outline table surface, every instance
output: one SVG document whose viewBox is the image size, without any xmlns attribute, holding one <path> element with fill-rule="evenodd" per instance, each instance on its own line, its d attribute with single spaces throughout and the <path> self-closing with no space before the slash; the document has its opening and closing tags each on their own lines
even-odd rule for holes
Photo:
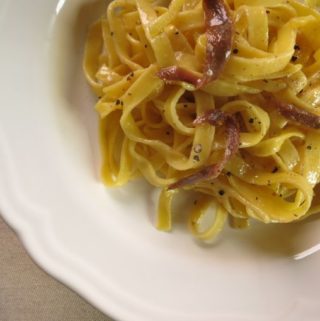
<svg viewBox="0 0 320 321">
<path fill-rule="evenodd" d="M 97 310 L 72 291 L 51 277 L 38 267 L 27 254 L 14 232 L 8 226 L 0 217 L 0 321 L 112 321 L 112 320 Z"/>
</svg>

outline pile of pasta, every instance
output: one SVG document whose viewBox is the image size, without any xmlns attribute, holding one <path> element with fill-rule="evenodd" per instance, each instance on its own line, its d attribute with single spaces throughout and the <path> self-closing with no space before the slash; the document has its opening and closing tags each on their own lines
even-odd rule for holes
<svg viewBox="0 0 320 321">
<path fill-rule="evenodd" d="M 232 227 L 239 228 L 248 226 L 251 218 L 267 223 L 287 223 L 303 219 L 320 211 L 317 186 L 320 180 L 320 16 L 317 10 L 318 1 L 270 0 L 113 0 L 108 6 L 106 13 L 90 28 L 85 48 L 84 69 L 87 80 L 99 99 L 95 107 L 100 116 L 100 131 L 102 158 L 102 179 L 107 186 L 121 186 L 142 175 L 153 186 L 161 188 L 156 225 L 161 230 L 170 230 L 172 226 L 172 201 L 181 190 L 194 191 L 197 196 L 196 202 L 185 210 L 190 212 L 189 227 L 194 237 L 209 242 L 220 232 L 228 218 Z M 214 215 L 211 220 L 206 219 L 209 208 Z"/>
</svg>

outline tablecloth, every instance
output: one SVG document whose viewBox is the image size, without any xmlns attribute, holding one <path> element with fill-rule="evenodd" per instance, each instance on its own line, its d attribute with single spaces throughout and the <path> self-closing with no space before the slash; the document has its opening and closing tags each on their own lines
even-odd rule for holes
<svg viewBox="0 0 320 321">
<path fill-rule="evenodd" d="M 48 275 L 37 266 L 31 259 L 23 248 L 16 235 L 0 217 L 0 321 L 112 321 L 112 320 L 94 308 L 69 289 Z"/>
</svg>

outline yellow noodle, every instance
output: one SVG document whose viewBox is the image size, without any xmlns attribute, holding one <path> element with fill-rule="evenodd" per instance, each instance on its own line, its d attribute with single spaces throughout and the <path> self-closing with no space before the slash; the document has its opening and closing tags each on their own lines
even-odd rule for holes
<svg viewBox="0 0 320 321">
<path fill-rule="evenodd" d="M 203 217 L 208 213 L 206 213 L 209 209 L 210 205 L 215 204 L 212 197 L 204 196 L 198 200 L 190 214 L 189 221 L 189 227 L 192 234 L 198 239 L 207 242 L 214 240 L 216 236 L 220 233 L 224 226 L 227 217 L 227 213 L 224 207 L 219 205 L 215 209 L 215 215 L 213 223 L 212 222 L 208 228 L 201 228 Z"/>
<path fill-rule="evenodd" d="M 277 98 L 320 116 L 320 15 L 317 9 L 319 1 L 307 0 L 303 3 L 296 0 L 227 0 L 234 27 L 232 54 L 219 78 L 200 89 L 184 82 L 166 84 L 156 75 L 160 68 L 177 65 L 201 76 L 206 53 L 207 40 L 202 0 L 173 0 L 166 5 L 162 2 L 150 0 L 113 0 L 100 20 L 91 26 L 85 47 L 83 69 L 89 84 L 99 98 L 95 107 L 100 117 L 100 142 L 102 157 L 102 181 L 109 186 L 121 186 L 141 175 L 153 186 L 161 188 L 155 226 L 161 230 L 168 231 L 172 229 L 173 200 L 178 191 L 168 189 L 169 185 L 220 160 L 226 147 L 225 128 L 206 124 L 194 127 L 192 120 L 212 109 L 220 109 L 226 113 L 236 115 L 240 125 L 240 150 L 226 165 L 221 175 L 213 180 L 206 180 L 184 188 L 196 193 L 197 199 L 189 214 L 189 228 L 194 237 L 202 241 L 212 241 L 224 226 L 228 214 L 231 227 L 247 227 L 252 219 L 268 223 L 287 223 L 300 220 L 320 211 L 320 206 L 316 199 L 318 185 L 320 181 L 320 131 L 302 126 L 283 117 L 275 107 L 263 98 L 262 91 L 271 92 Z"/>
</svg>

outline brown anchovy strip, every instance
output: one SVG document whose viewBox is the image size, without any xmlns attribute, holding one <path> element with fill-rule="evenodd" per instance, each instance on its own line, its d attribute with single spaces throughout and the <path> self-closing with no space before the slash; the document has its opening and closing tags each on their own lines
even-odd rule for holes
<svg viewBox="0 0 320 321">
<path fill-rule="evenodd" d="M 189 176 L 185 177 L 173 184 L 168 187 L 170 189 L 174 189 L 197 183 L 200 181 L 210 179 L 214 179 L 218 177 L 222 171 L 225 165 L 239 149 L 240 139 L 240 133 L 238 124 L 236 119 L 234 116 L 228 115 L 223 112 L 219 110 L 213 110 L 199 117 L 194 121 L 194 125 L 199 125 L 204 123 L 208 123 L 213 126 L 217 126 L 226 125 L 226 137 L 227 135 L 226 148 L 223 157 L 220 162 L 205 167 L 198 172 Z"/>
<path fill-rule="evenodd" d="M 193 85 L 197 88 L 200 88 L 212 81 L 216 80 L 222 71 L 231 53 L 233 33 L 233 24 L 227 7 L 224 0 L 203 0 L 203 4 L 205 15 L 205 21 L 207 42 L 206 49 L 206 58 L 203 70 L 203 76 L 200 78 L 193 73 L 181 67 L 173 66 L 161 69 L 158 73 L 158 76 L 165 81 L 169 82 L 172 81 L 182 81 L 187 82 Z"/>
<path fill-rule="evenodd" d="M 266 100 L 271 102 L 279 111 L 283 116 L 289 120 L 295 121 L 296 122 L 304 126 L 315 129 L 320 129 L 320 116 L 317 115 L 309 112 L 298 107 L 292 104 L 287 103 L 279 100 L 272 95 L 268 93 L 263 93 L 263 95 Z"/>
</svg>

